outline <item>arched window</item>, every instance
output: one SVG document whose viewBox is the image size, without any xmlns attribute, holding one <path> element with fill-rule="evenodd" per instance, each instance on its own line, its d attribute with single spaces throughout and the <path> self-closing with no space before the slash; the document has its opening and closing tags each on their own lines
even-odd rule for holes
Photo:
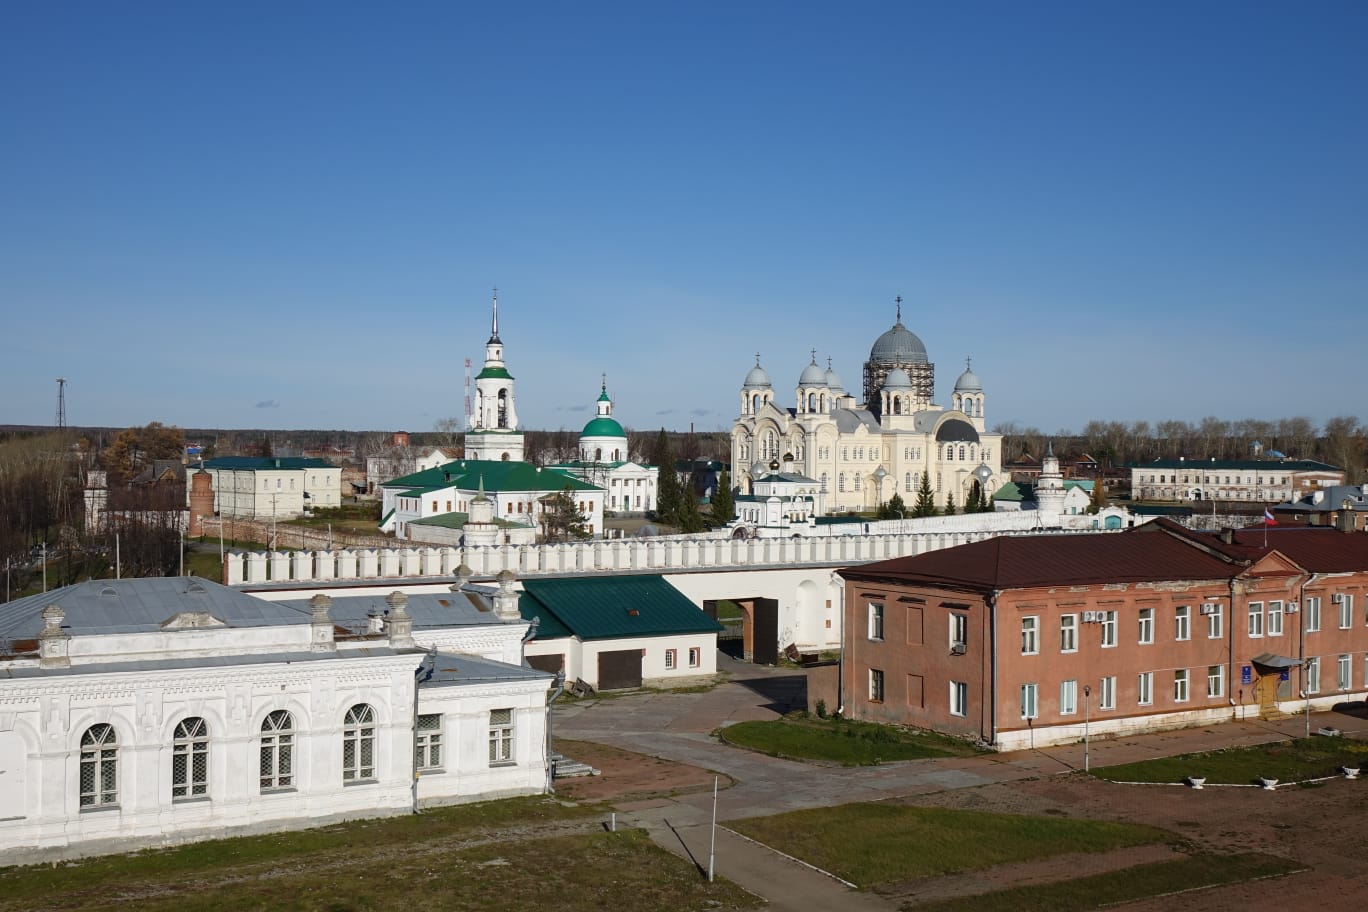
<svg viewBox="0 0 1368 912">
<path fill-rule="evenodd" d="M 838 491 L 844 492 L 846 489 L 846 478 L 845 473 L 840 473 L 838 476 Z"/>
<path fill-rule="evenodd" d="M 375 779 L 375 726 L 373 709 L 367 704 L 358 704 L 349 709 L 345 717 L 343 737 L 343 782 Z"/>
<path fill-rule="evenodd" d="M 117 805 L 117 739 L 112 726 L 107 724 L 97 724 L 86 730 L 81 739 L 79 772 L 80 784 L 79 807 L 84 808 L 106 807 Z"/>
<path fill-rule="evenodd" d="M 861 491 L 861 481 L 862 477 L 860 473 L 854 473 L 854 491 Z"/>
<path fill-rule="evenodd" d="M 828 480 L 828 473 L 823 472 L 820 479 L 821 484 L 821 488 L 824 492 L 827 488 Z"/>
<path fill-rule="evenodd" d="M 498 393 L 497 402 L 497 422 L 496 426 L 499 428 L 508 428 L 508 423 L 507 411 L 508 413 L 507 392 L 505 389 L 500 389 Z"/>
<path fill-rule="evenodd" d="M 259 761 L 259 787 L 263 791 L 293 788 L 293 766 L 294 728 L 291 714 L 283 710 L 277 710 L 270 713 L 262 722 Z"/>
<path fill-rule="evenodd" d="M 807 411 L 811 412 L 816 410 L 817 406 L 817 396 L 815 393 L 809 392 L 807 399 Z"/>
<path fill-rule="evenodd" d="M 905 474 L 905 491 L 909 492 L 913 491 L 913 478 L 912 473 L 909 472 Z"/>
<path fill-rule="evenodd" d="M 596 448 L 594 452 L 594 461 L 598 462 L 602 460 L 602 452 L 601 448 Z"/>
<path fill-rule="evenodd" d="M 963 444 L 959 448 L 959 461 L 966 461 L 966 448 Z"/>
<path fill-rule="evenodd" d="M 902 415 L 902 397 L 898 396 L 893 396 L 893 415 Z"/>
<path fill-rule="evenodd" d="M 179 723 L 174 732 L 172 763 L 172 800 L 205 797 L 208 793 L 208 765 L 209 735 L 207 724 L 202 717 L 190 717 Z"/>
</svg>

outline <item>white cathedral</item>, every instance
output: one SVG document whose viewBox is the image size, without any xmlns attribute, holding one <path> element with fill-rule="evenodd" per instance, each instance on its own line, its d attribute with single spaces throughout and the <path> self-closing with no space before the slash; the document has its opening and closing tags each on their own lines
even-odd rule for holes
<svg viewBox="0 0 1368 912">
<path fill-rule="evenodd" d="M 757 359 L 740 390 L 741 410 L 731 433 L 731 457 L 741 495 L 759 494 L 766 481 L 780 478 L 830 513 L 872 510 L 898 493 L 911 511 L 924 471 L 928 476 L 938 508 L 943 509 L 950 498 L 962 510 L 976 480 L 988 497 L 1002 483 L 1001 436 L 985 430 L 985 391 L 969 363 L 954 385 L 948 408 L 934 403 L 934 367 L 921 340 L 902 324 L 900 298 L 894 325 L 875 340 L 863 370 L 863 402 L 847 392 L 835 370 L 818 365 L 815 351 L 797 379 L 794 408 L 778 406 L 772 381 Z"/>
</svg>

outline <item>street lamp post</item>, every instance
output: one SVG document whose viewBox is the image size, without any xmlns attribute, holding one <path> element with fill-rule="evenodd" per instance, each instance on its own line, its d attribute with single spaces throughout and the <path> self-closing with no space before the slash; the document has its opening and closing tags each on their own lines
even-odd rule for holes
<svg viewBox="0 0 1368 912">
<path fill-rule="evenodd" d="M 1090 742 L 1089 738 L 1090 712 L 1090 698 L 1091 690 L 1090 685 L 1084 685 L 1085 705 L 1085 721 L 1084 744 L 1084 767 L 1086 773 L 1090 768 Z"/>
<path fill-rule="evenodd" d="M 987 512 L 991 506 L 991 496 L 988 491 L 987 485 L 993 474 L 991 468 L 982 462 L 973 472 L 980 485 L 980 503 L 983 510 Z"/>
</svg>

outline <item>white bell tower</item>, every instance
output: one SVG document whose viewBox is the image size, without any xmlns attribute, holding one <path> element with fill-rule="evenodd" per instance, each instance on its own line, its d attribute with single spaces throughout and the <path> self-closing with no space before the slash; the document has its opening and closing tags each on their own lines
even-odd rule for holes
<svg viewBox="0 0 1368 912">
<path fill-rule="evenodd" d="M 502 461 L 523 461 L 524 437 L 518 430 L 514 391 L 514 379 L 507 369 L 504 359 L 503 344 L 499 336 L 496 288 L 493 297 L 491 335 L 486 345 L 485 365 L 476 378 L 475 391 L 476 398 L 466 439 L 465 455 L 466 459 Z"/>
</svg>

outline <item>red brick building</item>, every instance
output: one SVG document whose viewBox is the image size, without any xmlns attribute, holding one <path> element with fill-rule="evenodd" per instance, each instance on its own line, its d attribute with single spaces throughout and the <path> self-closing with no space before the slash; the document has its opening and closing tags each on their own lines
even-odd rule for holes
<svg viewBox="0 0 1368 912">
<path fill-rule="evenodd" d="M 1368 691 L 1368 534 L 1324 528 L 1255 528 L 1217 534 L 1197 533 L 1164 519 L 1119 534 L 1005 537 L 847 569 L 842 709 L 849 717 L 911 725 L 979 739 L 1003 750 L 1081 740 L 1086 724 L 1093 737 L 1172 728 L 1298 711 L 1307 690 L 1313 708 L 1325 708 Z"/>
</svg>

